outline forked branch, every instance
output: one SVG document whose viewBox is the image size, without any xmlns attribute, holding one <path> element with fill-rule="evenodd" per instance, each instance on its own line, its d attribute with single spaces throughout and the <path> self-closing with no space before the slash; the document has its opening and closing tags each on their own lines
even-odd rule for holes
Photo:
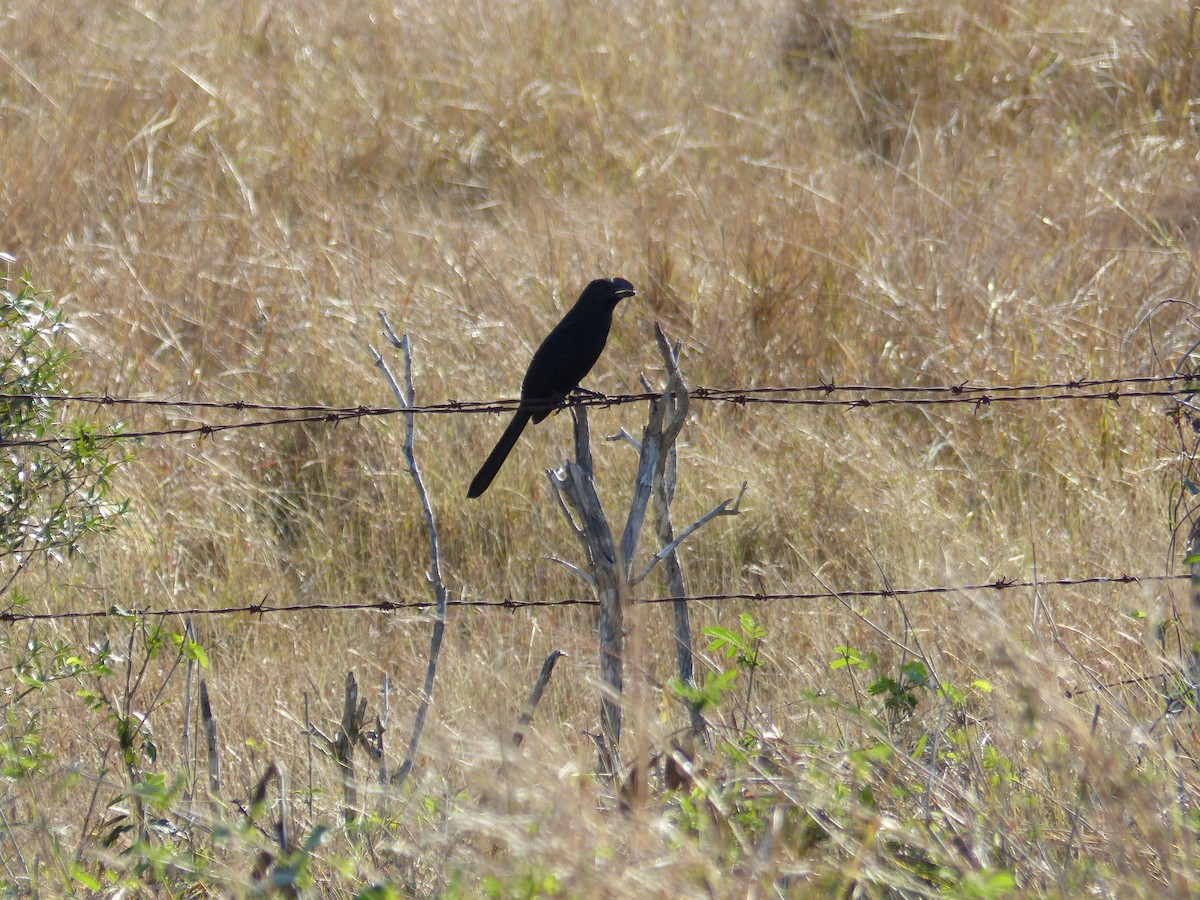
<svg viewBox="0 0 1200 900">
<path fill-rule="evenodd" d="M 432 632 L 428 666 L 406 758 L 391 778 L 394 784 L 402 785 L 411 772 L 416 758 L 432 696 L 445 626 L 448 593 L 441 574 L 439 541 L 435 518 L 414 452 L 415 416 L 411 411 L 405 414 L 405 429 L 404 454 L 425 518 L 429 542 L 429 579 L 436 603 L 435 619 Z M 404 360 L 405 388 L 401 388 L 380 353 L 371 347 L 376 363 L 384 374 L 401 405 L 409 409 L 415 405 L 415 390 L 412 374 L 412 356 L 408 336 L 397 337 L 385 314 L 381 312 L 380 317 L 385 335 L 393 346 L 401 351 Z"/>
</svg>

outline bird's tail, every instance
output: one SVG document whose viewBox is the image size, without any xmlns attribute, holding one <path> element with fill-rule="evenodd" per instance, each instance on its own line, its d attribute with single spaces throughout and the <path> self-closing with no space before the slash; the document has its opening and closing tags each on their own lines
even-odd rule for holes
<svg viewBox="0 0 1200 900">
<path fill-rule="evenodd" d="M 476 498 L 483 494 L 488 488 L 523 431 L 532 414 L 532 410 L 518 409 L 493 450 L 483 464 L 471 483 L 467 494 L 468 498 Z"/>
</svg>

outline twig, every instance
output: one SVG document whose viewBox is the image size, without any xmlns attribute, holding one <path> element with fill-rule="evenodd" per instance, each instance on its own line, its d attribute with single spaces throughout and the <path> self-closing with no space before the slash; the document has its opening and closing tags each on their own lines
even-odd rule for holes
<svg viewBox="0 0 1200 900">
<path fill-rule="evenodd" d="M 358 743 L 365 715 L 367 702 L 364 697 L 360 701 L 356 677 L 351 669 L 346 675 L 343 711 L 340 727 L 332 742 L 333 755 L 341 775 L 343 791 L 343 821 L 353 842 L 356 833 L 350 829 L 357 818 L 358 807 L 356 778 L 353 759 L 354 749 Z"/>
<path fill-rule="evenodd" d="M 585 582 L 589 587 L 595 588 L 596 583 L 594 578 L 583 568 L 554 556 L 545 556 L 542 558 L 548 561 L 553 562 L 562 566 Z"/>
<path fill-rule="evenodd" d="M 205 734 L 208 763 L 209 789 L 209 795 L 214 803 L 220 804 L 220 767 L 217 738 L 217 725 L 211 707 L 206 682 L 203 678 L 200 682 L 200 707 L 201 719 Z"/>
<path fill-rule="evenodd" d="M 524 709 L 520 716 L 512 737 L 513 746 L 519 747 L 523 741 L 526 729 L 532 720 L 535 710 L 548 683 L 557 660 L 567 654 L 555 648 L 546 658 Z"/>
<path fill-rule="evenodd" d="M 252 790 L 249 803 L 251 811 L 265 804 L 267 788 L 273 778 L 278 782 L 280 793 L 280 817 L 277 829 L 277 839 L 282 853 L 286 854 L 290 851 L 291 847 L 288 823 L 286 783 L 282 769 L 277 761 L 272 761 Z"/>
<path fill-rule="evenodd" d="M 652 557 L 649 562 L 641 572 L 631 580 L 631 585 L 636 585 L 643 581 L 658 563 L 674 553 L 675 549 L 693 533 L 713 518 L 720 516 L 735 516 L 740 514 L 740 503 L 747 488 L 747 482 L 744 482 L 737 497 L 724 500 L 719 505 L 686 528 L 666 546 Z"/>
<path fill-rule="evenodd" d="M 284 862 L 282 867 L 275 869 L 272 877 L 276 890 L 281 897 L 296 898 L 300 896 L 296 885 L 293 871 L 289 871 L 286 859 L 292 849 L 289 831 L 289 819 L 286 781 L 279 763 L 272 761 L 252 790 L 248 805 L 241 810 L 252 825 L 255 812 L 265 806 L 267 789 L 272 780 L 277 780 L 280 797 L 280 814 L 278 822 L 274 826 L 275 838 L 279 846 L 278 858 L 265 848 L 259 853 L 250 875 L 252 883 L 261 883 L 272 870 L 272 864 L 278 859 Z"/>
<path fill-rule="evenodd" d="M 304 691 L 304 707 L 308 784 L 307 797 L 308 821 L 310 828 L 314 820 L 313 811 L 313 755 L 312 748 L 313 728 L 311 723 L 309 703 L 309 693 Z"/>
<path fill-rule="evenodd" d="M 429 541 L 429 578 L 436 602 L 436 618 L 433 625 L 428 666 L 406 758 L 391 778 L 396 785 L 403 784 L 411 772 L 418 752 L 433 691 L 445 626 L 448 595 L 441 572 L 439 542 L 435 518 L 414 452 L 415 415 L 409 411 L 405 416 L 404 455 L 424 514 Z M 381 355 L 372 348 L 376 361 L 403 406 L 410 407 L 415 403 L 415 389 L 412 374 L 412 354 L 408 335 L 398 339 L 385 314 L 381 310 L 380 317 L 385 334 L 389 340 L 404 355 L 405 389 L 401 389 Z"/>
</svg>

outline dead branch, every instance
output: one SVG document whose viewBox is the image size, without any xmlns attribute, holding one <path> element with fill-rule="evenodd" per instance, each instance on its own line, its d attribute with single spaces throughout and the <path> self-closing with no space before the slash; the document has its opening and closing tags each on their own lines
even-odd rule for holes
<svg viewBox="0 0 1200 900">
<path fill-rule="evenodd" d="M 728 499 L 675 537 L 668 510 L 675 491 L 675 445 L 689 410 L 689 393 L 678 367 L 680 344 L 672 345 L 656 325 L 656 339 L 667 375 L 666 386 L 650 399 L 647 421 L 639 441 L 623 429 L 610 439 L 628 442 L 639 454 L 634 492 L 618 546 L 595 490 L 586 407 L 573 407 L 576 462 L 567 461 L 561 469 L 547 473 L 562 514 L 581 546 L 587 563 L 577 565 L 553 558 L 591 585 L 599 601 L 602 681 L 601 714 L 605 741 L 598 741 L 602 768 L 607 768 L 605 756 L 615 757 L 620 738 L 624 648 L 624 609 L 631 587 L 641 582 L 660 562 L 665 564 L 672 592 L 681 597 L 687 595 L 677 553 L 679 545 L 717 515 L 738 515 L 746 484 L 736 499 Z M 686 600 L 674 602 L 676 643 L 680 679 L 694 684 L 690 623 Z M 660 548 L 635 578 L 631 577 L 632 565 L 650 501 L 654 500 L 656 527 Z M 698 732 L 703 725 L 694 718 L 693 725 Z"/>
<path fill-rule="evenodd" d="M 740 504 L 748 485 L 744 481 L 737 498 L 730 498 L 723 501 L 716 507 L 687 527 L 653 556 L 639 574 L 630 579 L 631 586 L 635 586 L 645 579 L 657 564 L 666 559 L 675 557 L 675 549 L 692 534 L 709 521 L 720 516 L 735 516 L 740 514 Z M 666 527 L 665 534 L 669 534 L 670 524 L 669 514 L 665 521 Z M 683 591 L 678 596 L 682 596 L 687 592 Z"/>
<path fill-rule="evenodd" d="M 523 711 L 520 716 L 512 737 L 513 746 L 519 747 L 523 741 L 526 729 L 532 720 L 535 710 L 548 683 L 557 660 L 566 655 L 561 650 L 555 649 L 547 657 L 543 664 L 541 671 Z"/>
<path fill-rule="evenodd" d="M 218 750 L 216 722 L 212 712 L 206 681 L 202 679 L 199 686 L 201 718 L 205 735 L 209 781 L 209 794 L 214 803 L 220 803 L 220 764 Z"/>
<path fill-rule="evenodd" d="M 625 575 L 623 566 L 619 565 L 614 540 L 594 485 L 586 408 L 573 408 L 576 462 L 567 461 L 562 469 L 546 472 L 551 484 L 560 499 L 560 507 L 580 543 L 600 606 L 601 661 L 602 682 L 610 690 L 602 695 L 601 710 L 603 729 L 614 747 L 618 746 L 621 726 L 623 616 L 620 599 L 623 592 L 618 586 Z"/>
<path fill-rule="evenodd" d="M 420 701 L 414 721 L 406 758 L 391 778 L 396 785 L 402 785 L 411 772 L 418 752 L 433 691 L 445 626 L 448 593 L 441 574 L 439 541 L 436 522 L 414 451 L 415 415 L 409 411 L 405 416 L 404 456 L 424 513 L 429 541 L 429 569 L 428 576 L 437 605 L 431 638 L 429 661 Z M 415 390 L 412 374 L 412 355 L 408 335 L 398 339 L 385 314 L 381 312 L 380 317 L 386 338 L 403 354 L 405 379 L 405 389 L 400 387 L 381 355 L 372 347 L 376 362 L 381 369 L 402 406 L 409 408 L 415 406 Z"/>
<path fill-rule="evenodd" d="M 343 712 L 340 727 L 331 742 L 333 755 L 341 776 L 343 791 L 343 820 L 348 829 L 356 822 L 359 807 L 357 793 L 356 775 L 353 758 L 355 746 L 360 743 L 366 711 L 367 701 L 359 698 L 357 681 L 352 670 L 346 674 Z"/>
</svg>

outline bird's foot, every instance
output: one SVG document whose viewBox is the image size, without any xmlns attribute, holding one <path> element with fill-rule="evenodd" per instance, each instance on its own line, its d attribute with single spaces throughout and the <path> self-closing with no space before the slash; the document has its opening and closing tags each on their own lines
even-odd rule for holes
<svg viewBox="0 0 1200 900">
<path fill-rule="evenodd" d="M 578 386 L 573 389 L 573 392 L 590 398 L 603 400 L 608 398 L 605 394 Z"/>
</svg>

